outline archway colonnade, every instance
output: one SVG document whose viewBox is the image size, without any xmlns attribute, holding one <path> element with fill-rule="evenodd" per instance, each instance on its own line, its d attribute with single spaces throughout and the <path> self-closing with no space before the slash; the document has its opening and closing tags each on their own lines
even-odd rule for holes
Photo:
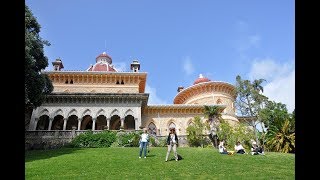
<svg viewBox="0 0 320 180">
<path fill-rule="evenodd" d="M 87 130 L 117 130 L 121 129 L 128 130 L 138 130 L 141 124 L 141 113 L 139 113 L 140 109 L 135 107 L 131 108 L 127 107 L 123 107 L 119 108 L 115 108 L 111 109 L 109 108 L 105 109 L 91 108 L 93 109 L 73 108 L 45 108 L 37 109 L 33 114 L 31 120 L 31 125 L 29 130 Z"/>
<path fill-rule="evenodd" d="M 37 128 L 33 130 L 73 130 L 71 129 L 80 130 L 106 130 L 104 129 L 113 130 L 119 130 L 121 126 L 122 128 L 126 130 L 136 130 L 135 126 L 137 119 L 138 118 L 135 118 L 131 115 L 126 116 L 125 118 L 121 118 L 117 115 L 112 116 L 111 118 L 107 118 L 103 115 L 101 115 L 97 117 L 92 117 L 89 115 L 87 115 L 81 118 L 76 117 L 78 116 L 73 115 L 67 118 L 62 117 L 64 116 L 58 115 L 53 118 L 50 118 L 46 115 L 39 116 L 41 117 L 35 119 L 36 127 Z"/>
</svg>

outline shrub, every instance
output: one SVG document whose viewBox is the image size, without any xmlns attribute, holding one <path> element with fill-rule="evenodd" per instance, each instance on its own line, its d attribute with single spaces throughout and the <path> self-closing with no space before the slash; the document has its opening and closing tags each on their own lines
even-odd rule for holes
<svg viewBox="0 0 320 180">
<path fill-rule="evenodd" d="M 193 124 L 189 125 L 186 130 L 187 130 L 187 137 L 189 145 L 195 147 L 201 146 L 202 147 L 206 146 L 208 142 L 206 141 L 207 135 L 203 135 L 205 134 L 203 133 L 206 129 L 206 124 L 201 122 L 201 118 L 197 116 L 192 120 Z"/>
<path fill-rule="evenodd" d="M 111 131 L 104 131 L 100 133 L 95 134 L 94 135 L 92 131 L 89 131 L 79 135 L 72 140 L 70 144 L 71 147 L 110 147 L 112 143 L 116 140 L 116 133 Z"/>
<path fill-rule="evenodd" d="M 118 132 L 116 136 L 116 140 L 112 145 L 112 147 L 137 147 L 139 146 L 140 132 L 137 133 L 135 132 L 126 133 L 128 132 L 120 132 L 122 131 Z"/>
<path fill-rule="evenodd" d="M 219 141 L 220 140 L 224 140 L 226 141 L 225 145 L 227 148 L 228 149 L 234 149 L 234 145 L 235 145 L 237 141 L 240 141 L 244 147 L 246 149 L 250 149 L 251 145 L 250 144 L 250 140 L 254 138 L 252 130 L 248 129 L 245 125 L 241 123 L 234 126 L 232 126 L 227 122 L 223 120 L 222 120 L 219 127 L 219 131 L 217 133 Z"/>
</svg>

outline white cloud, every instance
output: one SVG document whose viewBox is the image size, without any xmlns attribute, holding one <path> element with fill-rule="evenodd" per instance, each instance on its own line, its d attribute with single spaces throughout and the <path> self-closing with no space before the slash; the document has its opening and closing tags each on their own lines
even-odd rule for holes
<svg viewBox="0 0 320 180">
<path fill-rule="evenodd" d="M 188 56 L 184 58 L 183 69 L 187 75 L 189 75 L 193 74 L 194 70 L 194 67 L 191 61 L 191 58 Z"/>
<path fill-rule="evenodd" d="M 149 97 L 148 104 L 167 104 L 167 102 L 159 97 L 158 97 L 156 93 L 156 89 L 154 88 L 153 88 L 147 84 L 146 83 L 145 93 L 149 93 Z"/>
<path fill-rule="evenodd" d="M 261 78 L 267 81 L 264 86 L 264 90 L 263 94 L 269 98 L 269 100 L 272 100 L 276 102 L 280 102 L 286 104 L 287 108 L 290 113 L 295 109 L 295 72 L 294 63 L 285 63 L 281 64 L 272 59 L 268 58 L 267 59 L 255 60 L 252 65 L 250 71 L 248 75 L 250 80 L 259 79 Z"/>
<path fill-rule="evenodd" d="M 273 79 L 280 76 L 284 76 L 290 72 L 294 67 L 293 66 L 295 65 L 291 64 L 287 64 L 289 63 L 282 64 L 276 63 L 273 59 L 269 58 L 265 58 L 267 59 L 255 59 L 251 67 L 251 71 L 249 72 L 249 76 L 250 80 L 256 79 L 259 78 L 269 79 Z"/>
</svg>

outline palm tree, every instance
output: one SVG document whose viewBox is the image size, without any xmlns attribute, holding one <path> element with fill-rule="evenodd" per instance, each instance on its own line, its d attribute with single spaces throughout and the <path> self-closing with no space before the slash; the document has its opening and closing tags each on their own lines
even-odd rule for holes
<svg viewBox="0 0 320 180">
<path fill-rule="evenodd" d="M 217 137 L 216 133 L 218 124 L 219 123 L 221 118 L 221 114 L 220 107 L 218 106 L 209 106 L 205 105 L 204 108 L 205 108 L 204 113 L 207 118 L 208 116 L 208 120 L 210 127 L 210 134 L 213 140 L 214 146 L 215 147 L 217 147 Z"/>
<path fill-rule="evenodd" d="M 259 79 L 257 80 L 258 79 L 254 80 L 252 84 L 254 89 L 258 91 L 259 93 L 261 91 L 263 94 L 263 86 L 261 86 L 262 82 L 267 81 L 264 79 Z"/>
<path fill-rule="evenodd" d="M 268 135 L 267 144 L 270 150 L 278 152 L 288 153 L 295 152 L 295 132 L 292 131 L 293 126 L 292 121 L 291 123 L 289 119 L 286 119 L 285 121 L 276 125 L 272 125 L 268 130 L 267 137 Z"/>
</svg>

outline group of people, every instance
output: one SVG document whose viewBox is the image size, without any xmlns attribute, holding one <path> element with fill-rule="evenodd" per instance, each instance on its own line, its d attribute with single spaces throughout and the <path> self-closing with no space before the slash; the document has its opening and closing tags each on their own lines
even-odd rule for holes
<svg viewBox="0 0 320 180">
<path fill-rule="evenodd" d="M 166 141 L 168 149 L 166 155 L 165 162 L 169 161 L 168 160 L 169 154 L 170 156 L 171 151 L 173 151 L 176 162 L 177 161 L 179 160 L 177 152 L 178 141 L 178 137 L 175 131 L 175 128 L 171 128 L 169 129 L 170 131 Z M 148 145 L 149 141 L 149 136 L 147 130 L 148 129 L 144 129 L 143 132 L 140 137 L 139 146 L 140 151 L 139 152 L 139 158 L 141 158 L 142 154 L 143 151 L 144 153 L 144 158 L 146 158 Z"/>
<path fill-rule="evenodd" d="M 174 157 L 177 162 L 179 160 L 177 150 L 178 142 L 178 138 L 174 128 L 169 128 L 170 131 L 166 141 L 168 149 L 166 154 L 165 161 L 166 163 L 168 160 L 168 158 L 171 152 L 172 151 L 173 151 Z M 231 155 L 235 153 L 240 154 L 248 154 L 245 149 L 240 142 L 241 141 L 237 141 L 236 145 L 234 147 L 234 151 L 228 151 L 226 147 L 225 146 L 225 141 L 223 140 L 219 142 L 218 150 L 219 148 L 219 153 L 223 154 L 227 154 Z M 148 145 L 149 141 L 149 136 L 146 128 L 144 130 L 140 137 L 139 145 L 140 149 L 139 154 L 139 158 L 141 158 L 142 154 L 143 151 L 144 153 L 144 158 L 146 158 Z M 263 149 L 262 147 L 259 147 L 255 141 L 252 141 L 251 152 L 252 155 L 255 155 L 264 154 Z"/>
<path fill-rule="evenodd" d="M 237 141 L 236 145 L 234 147 L 234 151 L 228 151 L 226 147 L 224 145 L 225 141 L 223 140 L 221 141 L 220 142 L 218 148 L 219 149 L 219 153 L 223 154 L 227 154 L 231 155 L 235 153 L 242 154 L 248 154 L 245 150 L 245 149 L 240 142 L 241 141 Z M 252 141 L 251 152 L 252 155 L 255 155 L 264 154 L 263 149 L 262 147 L 259 147 L 255 141 Z"/>
</svg>

